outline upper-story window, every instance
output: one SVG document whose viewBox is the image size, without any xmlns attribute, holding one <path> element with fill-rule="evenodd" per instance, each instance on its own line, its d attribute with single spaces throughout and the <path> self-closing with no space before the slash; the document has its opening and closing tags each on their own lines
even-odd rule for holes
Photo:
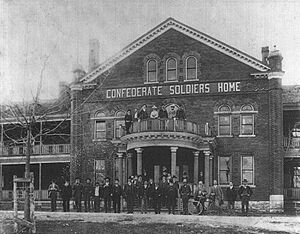
<svg viewBox="0 0 300 234">
<path fill-rule="evenodd" d="M 106 139 L 106 122 L 104 121 L 96 121 L 95 136 L 96 139 Z"/>
<path fill-rule="evenodd" d="M 157 61 L 153 59 L 152 59 L 147 62 L 147 82 L 151 83 L 152 82 L 157 82 Z"/>
<path fill-rule="evenodd" d="M 218 112 L 219 112 L 218 119 L 218 136 L 231 136 L 231 110 L 229 106 L 227 105 L 223 105 L 219 107 Z"/>
<path fill-rule="evenodd" d="M 191 56 L 186 59 L 186 79 L 189 80 L 193 80 L 197 79 L 197 59 L 195 57 Z"/>
<path fill-rule="evenodd" d="M 167 75 L 167 81 L 176 81 L 177 79 L 177 62 L 175 58 L 171 58 L 167 60 L 166 68 L 167 72 L 166 71 Z"/>
<path fill-rule="evenodd" d="M 254 135 L 254 112 L 253 114 L 254 109 L 252 105 L 243 105 L 241 109 L 241 123 L 240 134 L 243 135 Z"/>
</svg>

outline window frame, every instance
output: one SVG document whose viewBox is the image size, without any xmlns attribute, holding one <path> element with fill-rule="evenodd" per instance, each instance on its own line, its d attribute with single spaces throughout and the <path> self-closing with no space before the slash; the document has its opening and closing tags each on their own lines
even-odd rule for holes
<svg viewBox="0 0 300 234">
<path fill-rule="evenodd" d="M 256 112 L 255 110 L 254 112 L 254 107 L 250 104 L 245 104 L 247 105 L 243 105 L 240 110 L 240 132 L 239 137 L 255 137 L 255 120 L 254 115 Z M 242 126 L 247 125 L 251 125 L 249 124 L 243 124 L 243 117 L 245 117 L 246 116 L 251 116 L 252 118 L 252 134 L 243 134 L 242 131 Z M 242 109 L 246 106 L 250 106 L 251 108 L 251 110 L 244 110 Z"/>
<path fill-rule="evenodd" d="M 198 61 L 196 57 L 194 56 L 188 56 L 185 61 L 185 71 L 186 69 L 185 73 L 186 73 L 185 81 L 191 81 L 198 80 L 197 74 L 198 70 L 198 66 L 197 65 Z M 191 79 L 188 78 L 188 60 L 191 58 L 195 59 L 195 68 L 192 69 L 195 69 L 195 78 Z"/>
<path fill-rule="evenodd" d="M 95 120 L 94 135 L 94 140 L 100 141 L 102 140 L 106 140 L 106 129 L 107 131 L 106 121 L 102 119 L 98 119 L 96 120 Z M 105 125 L 105 130 L 101 131 L 98 131 L 97 128 L 97 123 L 104 123 Z M 98 132 L 104 132 L 104 137 L 102 138 L 98 138 L 97 135 Z"/>
<path fill-rule="evenodd" d="M 148 60 L 146 64 L 147 72 L 146 79 L 146 83 L 158 83 L 158 63 L 156 59 L 152 58 L 148 59 Z M 154 72 L 154 69 L 153 71 L 149 71 L 149 64 L 151 61 L 155 61 L 155 81 L 149 81 L 149 72 Z"/>
<path fill-rule="evenodd" d="M 178 63 L 176 58 L 175 57 L 171 57 L 167 59 L 166 62 L 166 83 L 171 82 L 177 82 L 178 80 L 178 76 L 177 78 L 178 74 L 178 70 L 177 72 L 178 68 L 177 70 Z M 173 71 L 174 69 L 175 71 L 175 79 L 173 80 L 168 80 L 168 73 L 170 69 L 168 69 L 168 64 L 171 59 L 173 59 L 175 62 L 175 68 L 171 70 Z"/>
<path fill-rule="evenodd" d="M 232 181 L 232 157 L 229 155 L 221 155 L 223 156 L 218 156 L 218 179 L 220 186 L 228 186 L 229 182 Z M 219 172 L 223 171 L 227 171 L 225 170 L 221 170 L 220 167 L 220 163 L 221 159 L 220 161 L 221 158 L 229 158 L 229 168 L 230 166 L 229 170 L 230 168 L 229 177 L 229 181 L 226 183 L 221 183 L 220 175 L 221 173 Z"/>
<path fill-rule="evenodd" d="M 255 162 L 254 158 L 255 159 L 253 155 L 241 155 L 241 181 L 242 183 L 243 179 L 246 179 L 243 176 L 243 172 L 246 171 L 251 171 L 252 173 L 252 183 L 249 183 L 249 181 L 248 181 L 248 185 L 254 187 L 255 187 Z M 252 159 L 252 170 L 247 169 L 243 169 L 243 158 L 247 158 L 245 157 L 251 157 Z"/>
<path fill-rule="evenodd" d="M 224 105 L 219 106 L 217 114 L 218 114 L 218 137 L 232 137 L 232 116 L 231 118 L 232 113 L 231 109 L 229 105 L 226 104 Z M 229 134 L 223 135 L 220 134 L 220 117 L 223 116 L 228 116 L 229 118 Z M 229 110 L 227 111 L 220 111 L 221 108 L 225 106 L 228 107 Z M 228 125 L 223 125 L 226 126 Z"/>
</svg>

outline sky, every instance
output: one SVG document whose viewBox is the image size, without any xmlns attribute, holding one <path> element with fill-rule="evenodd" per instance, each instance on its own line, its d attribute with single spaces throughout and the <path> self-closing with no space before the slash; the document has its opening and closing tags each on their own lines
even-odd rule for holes
<svg viewBox="0 0 300 234">
<path fill-rule="evenodd" d="M 173 18 L 261 60 L 261 47 L 268 46 L 272 49 L 275 44 L 283 56 L 283 68 L 285 72 L 283 84 L 290 85 L 299 84 L 300 66 L 294 61 L 299 61 L 300 51 L 300 0 L 202 0 L 87 0 L 0 0 L 0 21 L 1 25 L 0 36 L 0 103 L 30 101 L 37 93 L 39 83 L 41 84 L 40 99 L 52 99 L 58 96 L 59 81 L 69 83 L 73 80 L 72 69 L 75 64 L 81 64 L 87 71 L 88 65 L 88 48 L 89 40 L 96 38 L 100 43 L 100 62 L 104 61 L 143 34 L 159 24 L 169 17 Z"/>
</svg>

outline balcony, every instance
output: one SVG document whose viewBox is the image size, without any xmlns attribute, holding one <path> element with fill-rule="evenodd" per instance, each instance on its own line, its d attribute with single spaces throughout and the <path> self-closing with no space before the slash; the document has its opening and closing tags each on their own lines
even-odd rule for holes
<svg viewBox="0 0 300 234">
<path fill-rule="evenodd" d="M 134 122 L 131 130 L 130 134 L 125 135 L 124 131 L 121 138 L 123 142 L 127 143 L 127 150 L 134 148 L 142 147 L 155 146 L 176 146 L 189 148 L 199 150 L 208 150 L 209 148 L 207 143 L 211 143 L 214 139 L 211 135 L 211 132 L 207 124 L 202 127 L 198 124 L 188 121 L 184 120 L 168 119 L 147 119 L 138 122 Z"/>
<path fill-rule="evenodd" d="M 283 146 L 285 153 L 285 157 L 300 157 L 300 137 L 284 137 L 283 140 Z"/>
<path fill-rule="evenodd" d="M 70 144 L 55 144 L 51 145 L 37 145 L 33 146 L 33 151 L 32 155 L 55 155 L 70 154 Z M 0 147 L 0 155 L 5 157 L 10 156 L 25 156 L 26 154 L 26 147 L 20 146 L 15 146 L 13 147 Z"/>
</svg>

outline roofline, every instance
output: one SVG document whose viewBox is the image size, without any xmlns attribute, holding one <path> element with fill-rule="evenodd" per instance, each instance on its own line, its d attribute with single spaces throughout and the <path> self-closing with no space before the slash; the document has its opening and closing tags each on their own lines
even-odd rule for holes
<svg viewBox="0 0 300 234">
<path fill-rule="evenodd" d="M 131 43 L 125 47 L 120 51 L 114 55 L 109 58 L 92 71 L 86 74 L 80 81 L 85 83 L 90 82 L 97 78 L 100 75 L 130 55 L 168 30 L 173 29 L 178 31 L 196 40 L 221 52 L 262 72 L 270 71 L 270 68 L 257 59 L 247 54 L 212 37 L 178 21 L 173 18 L 168 18 L 157 26 L 147 32 Z"/>
</svg>

